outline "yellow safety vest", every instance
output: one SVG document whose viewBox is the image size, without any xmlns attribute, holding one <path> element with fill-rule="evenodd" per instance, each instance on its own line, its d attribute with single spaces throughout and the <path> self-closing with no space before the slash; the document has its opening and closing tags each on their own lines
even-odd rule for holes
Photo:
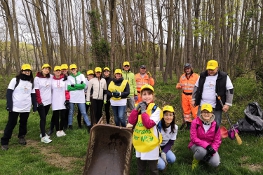
<svg viewBox="0 0 263 175">
<path fill-rule="evenodd" d="M 115 84 L 112 80 L 110 83 L 108 87 L 108 90 L 111 92 L 116 92 L 114 91 L 123 92 L 126 86 L 126 84 L 129 82 L 127 80 L 123 80 L 120 86 L 115 85 Z M 121 98 L 122 97 L 115 98 L 117 97 L 111 97 L 112 100 L 120 100 Z"/>
<path fill-rule="evenodd" d="M 162 143 L 162 135 L 157 131 L 158 132 L 159 138 L 156 137 L 154 133 L 154 127 L 147 129 L 143 124 L 141 115 L 139 115 L 138 118 L 138 120 L 135 126 L 133 133 L 133 144 L 137 152 L 148 152 L 154 149 Z M 150 117 L 152 113 L 152 110 L 155 104 L 154 103 L 150 103 L 147 108 L 146 112 Z M 163 114 L 161 110 L 160 117 L 160 121 L 163 117 Z M 155 129 L 157 130 L 157 128 Z"/>
</svg>

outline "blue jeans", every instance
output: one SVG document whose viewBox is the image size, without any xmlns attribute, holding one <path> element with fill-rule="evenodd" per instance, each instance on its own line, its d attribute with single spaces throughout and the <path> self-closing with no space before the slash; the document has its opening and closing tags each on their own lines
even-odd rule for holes
<svg viewBox="0 0 263 175">
<path fill-rule="evenodd" d="M 170 149 L 166 154 L 166 158 L 168 163 L 174 163 L 176 159 L 176 157 L 172 151 Z M 166 166 L 165 162 L 164 161 L 160 156 L 158 162 L 157 166 L 158 170 L 164 170 Z"/>
<path fill-rule="evenodd" d="M 215 120 L 218 125 L 219 126 L 220 126 L 222 118 L 222 110 L 218 110 L 216 111 L 213 107 L 213 113 L 215 116 Z M 197 116 L 200 116 L 201 110 L 201 105 L 200 107 L 199 105 L 198 110 Z"/>
<path fill-rule="evenodd" d="M 116 126 L 120 126 L 120 123 L 122 127 L 126 127 L 126 120 L 125 116 L 126 106 L 112 106 L 113 113 L 114 115 L 114 119 Z"/>
<path fill-rule="evenodd" d="M 90 126 L 91 124 L 89 120 L 88 116 L 86 112 L 86 108 L 85 103 L 75 103 L 77 104 L 80 111 L 83 117 L 85 122 L 86 122 L 87 126 Z M 72 125 L 73 121 L 74 107 L 74 103 L 69 103 L 69 110 L 68 121 L 68 125 Z"/>
</svg>

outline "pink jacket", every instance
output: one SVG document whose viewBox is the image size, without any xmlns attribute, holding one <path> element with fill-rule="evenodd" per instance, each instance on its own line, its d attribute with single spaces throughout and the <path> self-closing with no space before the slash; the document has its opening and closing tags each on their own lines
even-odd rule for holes
<svg viewBox="0 0 263 175">
<path fill-rule="evenodd" d="M 191 140 L 188 146 L 188 148 L 191 148 L 194 144 L 201 147 L 205 148 L 209 145 L 211 145 L 214 150 L 217 151 L 218 151 L 219 147 L 220 147 L 221 141 L 220 129 L 218 128 L 219 129 L 215 132 L 216 127 L 216 123 L 217 122 L 213 121 L 211 126 L 207 132 L 205 134 L 205 131 L 203 127 L 203 124 L 200 118 L 198 117 L 192 121 L 191 125 L 190 134 L 190 138 Z"/>
</svg>

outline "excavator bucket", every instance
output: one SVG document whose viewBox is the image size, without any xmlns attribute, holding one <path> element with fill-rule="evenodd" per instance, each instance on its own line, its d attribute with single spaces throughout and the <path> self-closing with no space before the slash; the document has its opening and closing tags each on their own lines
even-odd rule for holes
<svg viewBox="0 0 263 175">
<path fill-rule="evenodd" d="M 110 125 L 100 124 L 96 124 L 98 125 L 94 125 L 90 131 L 90 135 L 84 171 L 83 175 L 128 175 L 129 173 L 133 147 L 132 146 L 132 130 L 127 128 Z"/>
</svg>

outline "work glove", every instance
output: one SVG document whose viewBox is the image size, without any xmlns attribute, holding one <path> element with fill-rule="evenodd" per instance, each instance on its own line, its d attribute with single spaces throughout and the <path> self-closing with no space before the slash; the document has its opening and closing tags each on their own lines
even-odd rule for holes
<svg viewBox="0 0 263 175">
<path fill-rule="evenodd" d="M 140 104 L 141 114 L 145 112 L 146 112 L 147 105 L 146 102 L 141 102 L 140 101 L 139 106 Z"/>
<path fill-rule="evenodd" d="M 140 107 L 140 105 L 138 103 L 135 107 L 135 111 L 136 109 L 138 111 Z"/>
<path fill-rule="evenodd" d="M 71 87 L 74 87 L 76 85 L 72 84 L 71 83 Z"/>
<path fill-rule="evenodd" d="M 44 107 L 43 103 L 39 103 L 41 104 L 38 104 L 38 109 L 41 109 L 39 110 L 44 109 Z"/>
<path fill-rule="evenodd" d="M 139 101 L 138 100 L 138 96 L 137 95 L 135 96 L 134 97 L 135 102 Z"/>
<path fill-rule="evenodd" d="M 129 123 L 126 125 L 126 128 L 133 128 L 133 125 Z"/>
<path fill-rule="evenodd" d="M 83 84 L 83 82 L 82 80 L 80 84 Z"/>
<path fill-rule="evenodd" d="M 64 103 L 64 104 L 67 110 L 68 108 L 69 110 L 69 100 L 66 100 Z"/>
<path fill-rule="evenodd" d="M 90 101 L 87 101 L 86 104 L 87 105 L 89 106 L 91 103 Z"/>
<path fill-rule="evenodd" d="M 210 158 L 211 160 L 212 155 L 207 153 L 203 158 L 203 161 L 208 162 L 209 162 Z"/>
<path fill-rule="evenodd" d="M 217 152 L 213 149 L 211 145 L 209 145 L 206 147 L 207 153 L 208 154 L 212 155 Z"/>
<path fill-rule="evenodd" d="M 104 100 L 104 104 L 107 104 L 107 102 L 108 101 Z"/>
<path fill-rule="evenodd" d="M 161 157 L 167 166 L 167 163 L 168 165 L 166 154 L 165 152 L 161 152 Z"/>
<path fill-rule="evenodd" d="M 152 75 L 149 71 L 147 72 L 148 76 L 150 76 L 151 78 Z"/>
<path fill-rule="evenodd" d="M 116 98 L 117 98 L 121 95 L 120 94 L 117 90 L 116 92 L 113 92 L 112 95 Z"/>
<path fill-rule="evenodd" d="M 6 109 L 8 112 L 12 112 L 12 107 L 7 106 Z"/>
</svg>

